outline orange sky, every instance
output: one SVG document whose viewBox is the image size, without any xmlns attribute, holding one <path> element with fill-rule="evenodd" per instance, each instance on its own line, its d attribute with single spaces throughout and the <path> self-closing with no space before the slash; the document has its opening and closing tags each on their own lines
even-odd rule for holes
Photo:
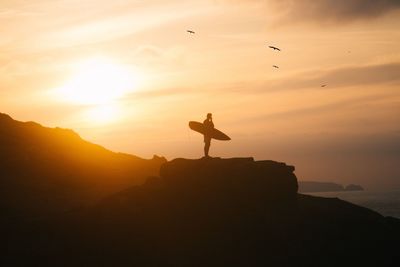
<svg viewBox="0 0 400 267">
<path fill-rule="evenodd" d="M 0 112 L 7 113 L 19 120 L 33 120 L 49 126 L 72 128 L 84 138 L 111 149 L 146 157 L 157 154 L 169 157 L 202 157 L 202 137 L 187 128 L 188 120 L 202 121 L 208 112 L 213 112 L 215 125 L 233 138 L 231 142 L 212 142 L 211 155 L 224 157 L 245 156 L 283 161 L 296 166 L 296 173 L 300 179 L 360 183 L 366 186 L 400 186 L 400 1 L 351 0 L 347 1 L 276 0 L 150 1 L 88 1 L 66 0 L 15 1 L 5 0 L 0 5 Z M 281 52 L 272 51 L 267 45 L 280 46 Z M 186 29 L 197 31 L 194 35 L 187 34 Z"/>
</svg>

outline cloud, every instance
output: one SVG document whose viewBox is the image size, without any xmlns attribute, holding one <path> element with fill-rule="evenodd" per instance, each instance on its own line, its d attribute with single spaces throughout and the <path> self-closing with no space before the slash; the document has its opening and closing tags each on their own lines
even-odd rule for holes
<svg viewBox="0 0 400 267">
<path fill-rule="evenodd" d="M 199 94 L 210 95 L 242 94 L 247 95 L 276 93 L 300 90 L 330 90 L 356 86 L 359 87 L 383 84 L 400 84 L 400 62 L 386 64 L 361 66 L 359 67 L 353 66 L 340 68 L 323 71 L 309 71 L 296 74 L 276 80 L 269 80 L 259 83 L 245 82 L 241 82 L 224 85 L 215 85 L 205 88 L 190 88 L 183 86 L 149 90 L 136 92 L 126 97 L 127 102 L 133 99 L 161 98 L 173 95 L 178 96 Z M 334 106 L 327 106 L 317 107 L 317 109 L 328 109 L 345 105 L 349 105 L 353 102 L 348 102 L 331 104 Z M 306 110 L 299 112 L 301 113 L 316 112 L 312 107 L 310 111 Z M 289 114 L 276 114 L 273 116 L 287 115 Z M 322 84 L 327 84 L 327 87 L 321 87 Z"/>
<path fill-rule="evenodd" d="M 377 94 L 358 97 L 353 97 L 340 100 L 334 102 L 314 105 L 307 107 L 295 108 L 290 110 L 260 115 L 255 116 L 245 119 L 250 122 L 254 121 L 257 122 L 261 121 L 280 120 L 290 118 L 294 118 L 305 117 L 324 114 L 328 112 L 332 112 L 358 106 L 359 107 L 365 106 L 366 104 L 375 102 L 380 101 L 386 101 L 397 96 L 395 95 L 382 93 L 384 94 Z"/>
<path fill-rule="evenodd" d="M 376 18 L 392 11 L 400 9 L 400 0 L 348 0 L 344 1 L 332 0 L 269 0 L 269 3 L 279 10 L 284 13 L 286 18 L 297 20 L 316 20 L 322 22 L 347 22 L 360 19 L 367 19 Z"/>
<path fill-rule="evenodd" d="M 161 89 L 145 90 L 132 93 L 126 96 L 123 100 L 128 102 L 132 100 L 145 99 L 152 99 L 160 97 L 165 97 L 181 95 L 190 94 L 194 94 L 199 93 L 194 90 L 189 88 L 181 87 L 171 87 L 169 88 Z"/>
<path fill-rule="evenodd" d="M 182 0 L 162 1 L 158 0 L 140 1 L 116 1 L 112 4 L 105 0 L 89 0 L 85 1 L 75 0 L 10 1 L 10 0 L 0 6 L 0 20 L 2 31 L 2 36 L 6 36 L 7 40 L 0 39 L 0 48 L 18 52 L 32 51 L 36 53 L 48 50 L 79 48 L 115 42 L 120 42 L 124 38 L 131 38 L 137 34 L 151 31 L 160 33 L 159 29 L 186 19 L 204 16 L 213 10 L 205 4 L 197 4 L 182 2 Z"/>
<path fill-rule="evenodd" d="M 135 57 L 143 57 L 152 59 L 155 58 L 159 58 L 163 56 L 163 52 L 161 48 L 155 46 L 149 45 L 143 45 L 139 46 L 135 49 L 134 54 Z"/>
<path fill-rule="evenodd" d="M 331 81 L 339 86 L 365 85 L 400 81 L 400 62 L 391 63 L 376 65 L 371 65 L 359 67 L 350 67 L 339 69 L 334 70 L 322 75 L 321 75 L 320 79 Z"/>
<path fill-rule="evenodd" d="M 265 81 L 261 84 L 257 85 L 244 84 L 244 83 L 233 85 L 225 89 L 232 92 L 241 93 L 252 93 L 256 92 L 261 93 L 268 93 L 302 89 L 325 90 L 354 86 L 367 86 L 379 84 L 395 84 L 400 83 L 400 62 L 361 66 L 348 66 L 324 71 L 314 70 L 296 74 L 276 80 L 269 80 Z M 321 87 L 322 84 L 327 84 L 327 87 Z"/>
</svg>

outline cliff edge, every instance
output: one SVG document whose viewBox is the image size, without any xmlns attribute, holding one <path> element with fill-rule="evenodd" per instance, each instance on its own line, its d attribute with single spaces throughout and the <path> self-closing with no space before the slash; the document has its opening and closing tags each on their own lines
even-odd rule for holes
<svg viewBox="0 0 400 267">
<path fill-rule="evenodd" d="M 324 198 L 297 194 L 297 180 L 292 166 L 272 161 L 255 161 L 251 158 L 213 159 L 204 158 L 196 160 L 178 159 L 162 164 L 159 177 L 151 177 L 143 185 L 130 188 L 106 199 L 91 211 L 87 224 L 90 232 L 88 249 L 97 256 L 99 251 L 106 251 L 110 255 L 102 254 L 102 262 L 116 258 L 143 266 L 305 266 L 311 262 L 317 266 L 338 266 L 352 264 L 388 266 L 396 259 L 396 245 L 400 237 L 400 221 L 393 218 L 387 218 L 371 210 L 334 198 Z"/>
<path fill-rule="evenodd" d="M 190 187 L 194 190 L 206 189 L 208 191 L 219 191 L 221 194 L 229 192 L 246 192 L 254 196 L 261 195 L 270 199 L 281 200 L 291 199 L 295 198 L 298 188 L 297 179 L 294 173 L 294 167 L 281 163 L 273 161 L 256 161 L 252 158 L 231 158 L 227 159 L 215 158 L 203 158 L 198 160 L 182 159 L 175 159 L 162 165 L 160 169 L 160 177 L 168 184 L 172 187 L 178 188 L 183 187 Z"/>
</svg>

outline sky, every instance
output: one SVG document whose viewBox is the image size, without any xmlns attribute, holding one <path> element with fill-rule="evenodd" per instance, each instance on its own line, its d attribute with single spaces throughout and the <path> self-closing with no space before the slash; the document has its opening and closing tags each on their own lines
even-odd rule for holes
<svg viewBox="0 0 400 267">
<path fill-rule="evenodd" d="M 169 1 L 43 0 L 32 1 L 2 0 L 0 4 L 0 111 L 22 121 L 36 121 L 45 126 L 71 128 L 85 139 L 113 150 L 150 158 L 155 154 L 171 159 L 178 157 L 199 158 L 203 152 L 202 136 L 188 129 L 188 120 L 203 121 L 207 113 L 212 112 L 215 126 L 233 138 L 230 142 L 212 141 L 210 155 L 222 157 L 253 157 L 259 160 L 270 159 L 294 165 L 299 180 L 332 181 L 345 184 L 357 183 L 371 189 L 400 187 L 400 0 L 263 0 L 173 0 Z M 281 51 L 269 49 L 270 45 L 279 47 Z"/>
</svg>

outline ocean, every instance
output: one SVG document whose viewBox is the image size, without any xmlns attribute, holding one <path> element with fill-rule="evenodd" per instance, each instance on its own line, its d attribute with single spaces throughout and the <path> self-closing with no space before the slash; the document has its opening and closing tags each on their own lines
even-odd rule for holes
<svg viewBox="0 0 400 267">
<path fill-rule="evenodd" d="M 352 203 L 361 206 L 371 209 L 385 216 L 390 216 L 395 217 L 400 219 L 400 189 L 395 191 L 360 191 L 338 192 L 309 193 L 302 193 L 305 194 L 324 197 L 335 197 Z"/>
</svg>

